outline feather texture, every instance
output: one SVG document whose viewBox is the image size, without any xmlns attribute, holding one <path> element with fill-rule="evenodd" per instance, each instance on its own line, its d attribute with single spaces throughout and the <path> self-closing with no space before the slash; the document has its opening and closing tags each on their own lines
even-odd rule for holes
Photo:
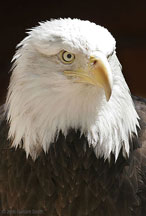
<svg viewBox="0 0 146 216">
<path fill-rule="evenodd" d="M 117 58 L 115 48 L 115 40 L 106 29 L 89 22 L 75 19 L 59 19 L 45 22 L 34 28 L 29 32 L 27 37 L 18 45 L 18 49 L 13 59 L 14 63 L 6 103 L 0 110 L 0 204 L 1 214 L 18 215 L 24 215 L 69 216 L 146 216 L 146 116 L 146 101 L 136 97 L 132 100 L 129 89 L 121 72 L 121 66 Z M 101 81 L 94 87 L 92 83 L 76 82 L 75 77 L 66 76 L 65 71 L 80 73 L 82 71 L 92 78 L 92 72 L 101 72 L 101 78 L 98 73 L 93 78 Z M 61 54 L 65 51 L 72 53 L 75 61 L 64 63 L 61 59 Z M 110 100 L 106 102 L 105 89 L 102 85 L 102 75 L 103 83 L 108 85 Z M 90 62 L 91 58 L 97 61 Z"/>
<path fill-rule="evenodd" d="M 35 211 L 36 215 L 57 216 L 93 216 L 111 216 L 144 216 L 146 213 L 146 152 L 146 121 L 145 117 L 146 109 L 146 103 L 137 97 L 134 98 L 137 111 L 141 118 L 140 122 L 141 128 L 139 132 L 139 138 L 134 137 L 130 143 L 130 157 L 126 159 L 120 154 L 116 162 L 113 154 L 110 163 L 103 158 L 97 159 L 93 151 L 93 147 L 89 147 L 87 139 L 83 134 L 80 138 L 80 132 L 71 130 L 66 137 L 60 133 L 57 141 L 51 144 L 49 151 L 46 155 L 42 152 L 35 162 L 30 157 L 26 159 L 25 151 L 20 148 L 16 150 L 10 147 L 10 143 L 7 139 L 8 127 L 4 120 L 0 127 L 0 177 L 0 199 L 1 209 L 5 209 L 11 211 L 18 211 L 18 216 L 22 212 L 31 212 Z"/>
</svg>

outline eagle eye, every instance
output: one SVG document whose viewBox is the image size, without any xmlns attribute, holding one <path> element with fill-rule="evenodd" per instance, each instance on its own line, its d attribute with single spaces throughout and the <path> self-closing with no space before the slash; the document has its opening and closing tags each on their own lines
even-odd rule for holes
<svg viewBox="0 0 146 216">
<path fill-rule="evenodd" d="M 67 64 L 71 64 L 74 60 L 75 59 L 75 55 L 67 51 L 63 51 L 65 50 L 61 51 L 60 56 L 62 62 Z"/>
</svg>

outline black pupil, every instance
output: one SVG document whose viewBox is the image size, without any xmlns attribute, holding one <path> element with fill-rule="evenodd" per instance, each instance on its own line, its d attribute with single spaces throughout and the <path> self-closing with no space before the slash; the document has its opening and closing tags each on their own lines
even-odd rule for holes
<svg viewBox="0 0 146 216">
<path fill-rule="evenodd" d="M 67 54 L 67 58 L 69 59 L 73 56 L 71 54 Z"/>
</svg>

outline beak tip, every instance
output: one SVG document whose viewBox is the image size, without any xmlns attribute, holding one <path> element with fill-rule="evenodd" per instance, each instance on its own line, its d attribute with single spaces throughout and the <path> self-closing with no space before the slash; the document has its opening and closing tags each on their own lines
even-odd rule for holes
<svg viewBox="0 0 146 216">
<path fill-rule="evenodd" d="M 106 91 L 107 89 L 105 91 L 106 101 L 108 102 L 110 100 L 112 93 L 112 89 L 110 89 L 112 88 L 108 89 L 108 91 Z"/>
</svg>

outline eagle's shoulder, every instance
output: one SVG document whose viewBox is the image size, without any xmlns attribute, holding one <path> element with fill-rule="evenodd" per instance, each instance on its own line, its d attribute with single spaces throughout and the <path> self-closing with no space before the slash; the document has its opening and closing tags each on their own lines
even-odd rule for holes
<svg viewBox="0 0 146 216">
<path fill-rule="evenodd" d="M 133 96 L 133 100 L 135 105 L 136 110 L 140 118 L 139 121 L 140 125 L 139 136 L 139 141 L 140 141 L 142 145 L 142 149 L 144 150 L 145 148 L 145 156 L 146 154 L 146 99 L 144 98 L 139 97 L 135 96 Z"/>
<path fill-rule="evenodd" d="M 0 108 L 0 126 L 5 117 L 4 112 L 4 105 L 1 105 Z"/>
<path fill-rule="evenodd" d="M 146 124 L 146 98 L 139 97 L 135 96 L 132 96 L 135 106 L 136 109 L 142 121 Z"/>
<path fill-rule="evenodd" d="M 4 106 L 6 105 L 1 105 L 0 108 L 0 146 L 1 150 L 5 145 L 6 147 L 8 141 L 7 139 L 8 135 L 8 127 L 6 121 L 5 111 Z"/>
<path fill-rule="evenodd" d="M 137 196 L 140 198 L 141 202 L 142 211 L 142 215 L 145 215 L 146 213 L 146 206 L 145 208 L 146 200 L 146 99 L 141 97 L 133 96 L 133 100 L 135 105 L 136 110 L 140 118 L 139 120 L 140 126 L 140 128 L 138 134 L 138 142 L 140 143 L 140 147 L 133 152 L 132 157 L 132 161 L 130 165 L 133 171 L 132 170 L 133 175 L 138 176 L 136 177 L 137 181 L 137 188 L 138 186 L 137 192 Z"/>
</svg>

